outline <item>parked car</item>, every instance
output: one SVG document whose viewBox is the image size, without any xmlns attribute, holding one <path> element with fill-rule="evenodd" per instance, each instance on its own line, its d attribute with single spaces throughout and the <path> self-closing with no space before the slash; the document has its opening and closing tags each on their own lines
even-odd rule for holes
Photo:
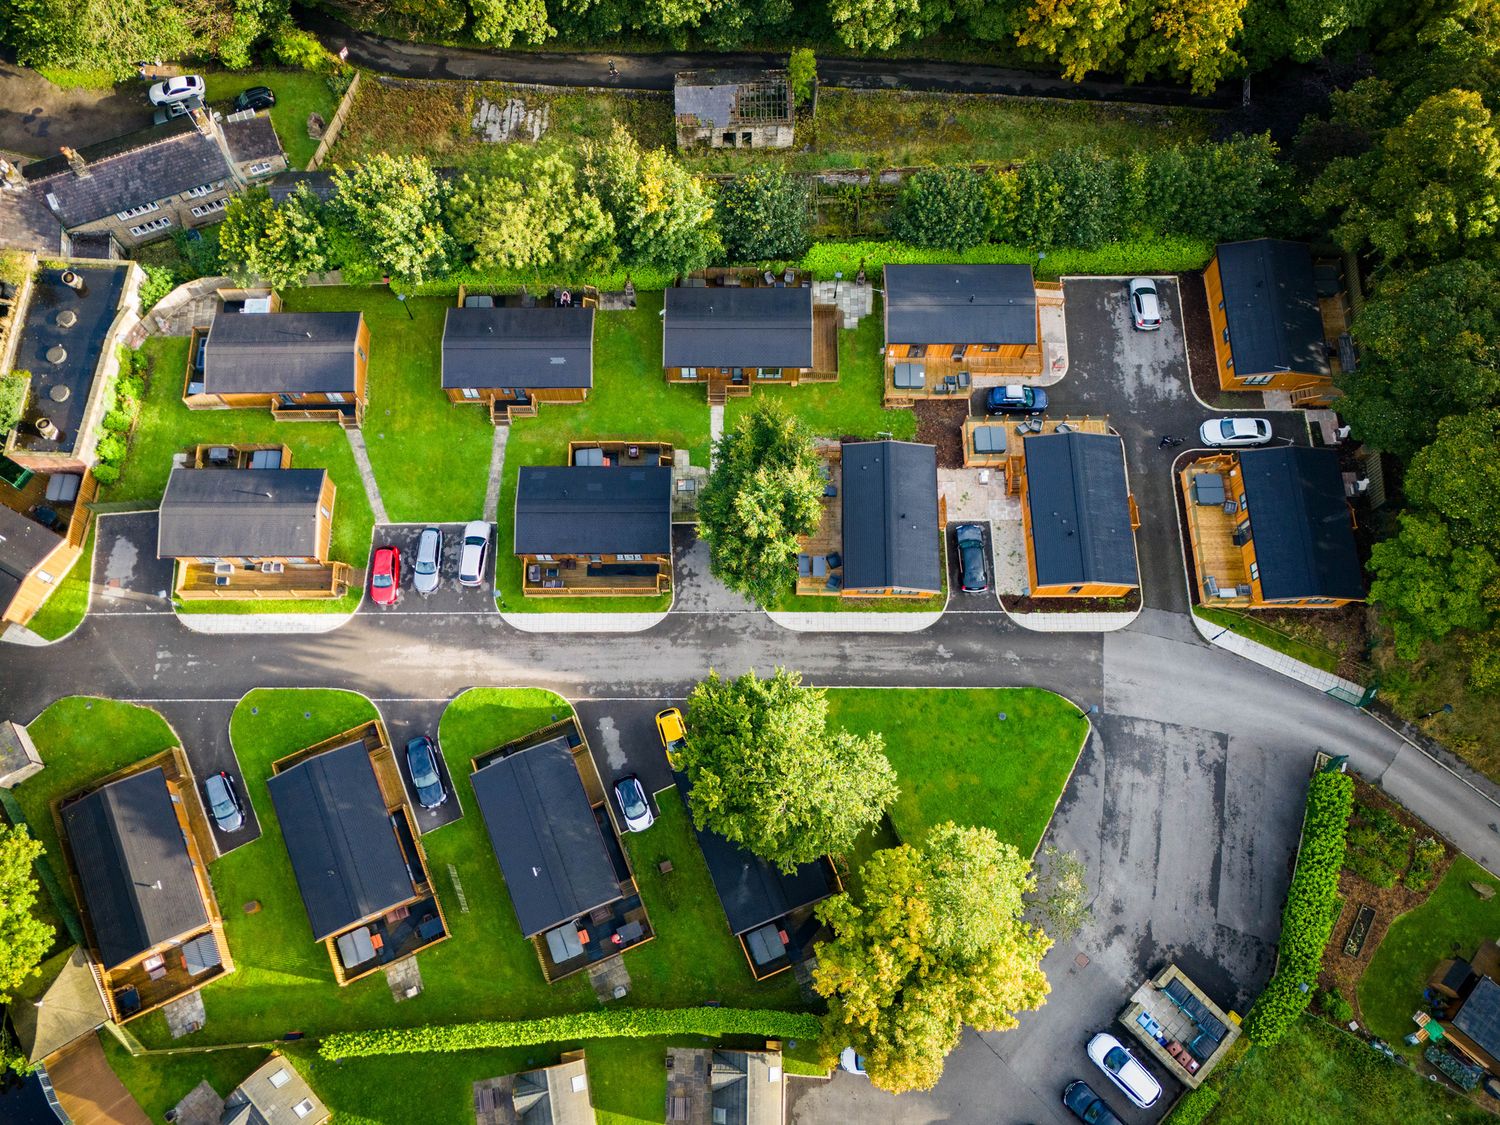
<svg viewBox="0 0 1500 1125">
<path fill-rule="evenodd" d="M 1088 1125 L 1125 1125 L 1122 1121 L 1094 1091 L 1082 1080 L 1075 1080 L 1064 1089 L 1062 1096 L 1063 1105 L 1073 1112 L 1075 1116 Z"/>
<path fill-rule="evenodd" d="M 1155 282 L 1150 278 L 1138 277 L 1129 281 L 1128 290 L 1133 328 L 1142 331 L 1153 331 L 1159 329 L 1162 323 L 1158 293 Z"/>
<path fill-rule="evenodd" d="M 614 792 L 628 831 L 637 832 L 644 831 L 652 826 L 654 819 L 644 788 L 636 775 L 632 774 L 618 779 L 614 785 Z"/>
<path fill-rule="evenodd" d="M 656 716 L 656 727 L 670 766 L 675 770 L 680 768 L 682 751 L 686 748 L 686 732 L 685 721 L 681 711 L 674 707 L 659 712 Z"/>
<path fill-rule="evenodd" d="M 243 805 L 236 789 L 234 779 L 225 772 L 221 771 L 205 777 L 204 790 L 211 817 L 218 828 L 227 834 L 237 831 L 244 825 Z"/>
<path fill-rule="evenodd" d="M 158 126 L 166 124 L 168 121 L 187 114 L 194 108 L 201 108 L 201 99 L 194 98 L 186 101 L 175 102 L 164 105 L 156 109 L 153 114 L 153 124 Z"/>
<path fill-rule="evenodd" d="M 1048 408 L 1048 397 L 1044 388 L 1014 384 L 990 388 L 985 399 L 986 414 L 991 416 L 1020 414 L 1039 415 Z"/>
<path fill-rule="evenodd" d="M 267 86 L 254 86 L 243 91 L 235 97 L 233 105 L 236 112 L 241 112 L 247 110 L 268 110 L 276 104 L 276 98 L 274 92 Z"/>
<path fill-rule="evenodd" d="M 427 527 L 420 533 L 413 568 L 413 587 L 420 594 L 430 594 L 438 588 L 443 547 L 442 531 L 436 527 Z"/>
<path fill-rule="evenodd" d="M 1207 446 L 1224 447 L 1243 447 L 1264 445 L 1273 438 L 1271 422 L 1265 418 L 1239 417 L 1210 419 L 1202 424 L 1199 432 L 1202 443 Z"/>
<path fill-rule="evenodd" d="M 859 1075 L 866 1075 L 865 1062 L 864 1057 L 858 1053 L 853 1047 L 846 1047 L 841 1052 L 839 1058 L 839 1068 L 846 1072 Z"/>
<path fill-rule="evenodd" d="M 426 809 L 436 809 L 447 800 L 448 794 L 442 780 L 437 758 L 437 748 L 432 739 L 424 735 L 409 740 L 406 746 L 406 758 L 419 805 Z"/>
<path fill-rule="evenodd" d="M 983 528 L 978 524 L 961 524 L 956 527 L 955 532 L 961 567 L 961 587 L 964 592 L 981 593 L 990 589 Z"/>
<path fill-rule="evenodd" d="M 1112 1034 L 1101 1032 L 1090 1040 L 1087 1047 L 1089 1057 L 1126 1095 L 1138 1107 L 1148 1109 L 1159 1100 L 1162 1090 L 1158 1081 L 1144 1065 Z"/>
<path fill-rule="evenodd" d="M 151 86 L 148 92 L 148 96 L 151 103 L 159 106 L 182 101 L 191 97 L 204 98 L 206 88 L 204 78 L 199 75 L 181 75 L 164 80 Z"/>
<path fill-rule="evenodd" d="M 459 564 L 459 581 L 461 585 L 478 588 L 482 583 L 491 529 L 491 525 L 484 521 L 472 521 L 465 528 Z"/>
<path fill-rule="evenodd" d="M 370 593 L 372 601 L 379 605 L 394 605 L 398 598 L 400 577 L 400 549 L 391 545 L 377 549 L 375 553 L 370 575 Z"/>
</svg>

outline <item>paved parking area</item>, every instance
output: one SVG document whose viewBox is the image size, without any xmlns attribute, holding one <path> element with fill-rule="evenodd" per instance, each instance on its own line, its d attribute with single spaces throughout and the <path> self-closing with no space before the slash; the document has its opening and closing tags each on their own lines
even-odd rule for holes
<svg viewBox="0 0 1500 1125">
<path fill-rule="evenodd" d="M 969 593 L 962 589 L 962 564 L 956 538 L 957 523 L 950 522 L 946 535 L 947 575 L 950 593 L 946 610 L 997 610 L 998 604 L 995 583 L 996 578 L 993 533 L 991 525 L 985 522 L 978 523 L 984 536 L 983 555 L 989 589 L 981 593 Z"/>
<path fill-rule="evenodd" d="M 598 771 L 606 787 L 622 776 L 633 773 L 639 777 L 655 809 L 657 792 L 674 784 L 655 726 L 656 713 L 671 706 L 686 707 L 683 700 L 636 700 L 621 701 L 579 701 L 575 706 Z"/>
<path fill-rule="evenodd" d="M 203 778 L 221 771 L 230 773 L 240 794 L 244 811 L 244 825 L 233 833 L 223 832 L 208 818 L 220 855 L 258 839 L 261 831 L 253 806 L 245 789 L 229 737 L 229 721 L 236 704 L 232 701 L 185 702 L 161 702 L 153 705 L 178 734 L 194 775 L 201 798 Z M 227 912 L 237 904 L 222 903 L 221 908 Z"/>
<path fill-rule="evenodd" d="M 367 595 L 357 611 L 364 614 L 429 614 L 495 612 L 493 580 L 494 568 L 494 531 L 491 525 L 491 547 L 484 571 L 484 580 L 479 587 L 466 587 L 459 584 L 457 577 L 465 523 L 432 524 L 386 524 L 376 528 L 373 547 L 397 546 L 401 553 L 401 577 L 397 603 L 391 606 L 376 605 Z M 418 594 L 413 585 L 413 572 L 420 533 L 428 526 L 437 526 L 444 536 L 438 588 L 430 594 Z M 514 561 L 508 555 L 501 565 Z"/>
<path fill-rule="evenodd" d="M 96 584 L 90 614 L 172 612 L 171 591 L 173 568 L 172 561 L 157 559 L 158 514 L 153 512 L 106 515 L 99 518 L 96 531 L 94 580 Z"/>
<path fill-rule="evenodd" d="M 63 88 L 53 85 L 35 71 L 7 61 L 0 61 L 0 87 L 7 93 L 0 107 L 0 149 L 38 158 L 54 156 L 62 143 L 80 148 L 152 125 L 152 110 L 147 97 L 148 83 L 136 82 L 105 90 Z"/>
<path fill-rule="evenodd" d="M 673 527 L 674 571 L 675 594 L 673 612 L 724 613 L 756 611 L 754 604 L 740 594 L 725 587 L 710 571 L 710 556 L 708 544 L 697 537 L 694 527 L 679 525 Z"/>
<path fill-rule="evenodd" d="M 407 795 L 409 805 L 419 832 L 424 834 L 460 819 L 464 814 L 450 768 L 439 742 L 438 769 L 448 794 L 447 800 L 436 809 L 424 809 L 419 804 L 404 750 L 408 740 L 425 734 L 437 742 L 439 722 L 448 701 L 412 701 L 402 700 L 379 705 Z M 462 771 L 467 772 L 468 762 L 457 763 Z"/>
</svg>

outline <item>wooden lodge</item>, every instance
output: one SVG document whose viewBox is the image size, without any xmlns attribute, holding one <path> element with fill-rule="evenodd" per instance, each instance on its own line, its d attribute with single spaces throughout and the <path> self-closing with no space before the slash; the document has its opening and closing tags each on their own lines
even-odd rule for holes
<svg viewBox="0 0 1500 1125">
<path fill-rule="evenodd" d="M 1139 512 L 1129 489 L 1122 439 L 1117 434 L 1089 432 L 1072 425 L 1064 430 L 1022 436 L 1021 470 L 1009 479 L 1019 479 L 1024 534 L 1027 547 L 1028 593 L 1034 597 L 1122 597 L 1141 585 L 1134 532 L 1140 523 Z"/>
<path fill-rule="evenodd" d="M 61 583 L 81 555 L 93 517 L 92 506 L 99 488 L 89 468 L 80 473 L 36 473 L 11 464 L 0 477 L 0 626 L 11 624 L 26 625 Z"/>
</svg>

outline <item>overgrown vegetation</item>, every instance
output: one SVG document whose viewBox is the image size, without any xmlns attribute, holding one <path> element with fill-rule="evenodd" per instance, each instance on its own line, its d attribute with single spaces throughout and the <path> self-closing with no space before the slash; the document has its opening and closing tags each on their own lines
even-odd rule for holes
<svg viewBox="0 0 1500 1125">
<path fill-rule="evenodd" d="M 1387 810 L 1358 803 L 1354 807 L 1348 826 L 1346 866 L 1350 871 L 1378 887 L 1392 888 L 1407 868 L 1415 834 L 1413 829 L 1403 824 Z"/>
</svg>

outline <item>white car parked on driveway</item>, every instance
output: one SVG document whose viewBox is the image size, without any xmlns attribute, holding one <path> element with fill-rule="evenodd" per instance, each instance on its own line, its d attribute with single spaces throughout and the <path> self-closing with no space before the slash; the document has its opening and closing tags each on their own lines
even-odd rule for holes
<svg viewBox="0 0 1500 1125">
<path fill-rule="evenodd" d="M 1273 438 L 1272 424 L 1265 418 L 1242 417 L 1209 419 L 1200 426 L 1200 438 L 1203 444 L 1212 447 L 1246 447 L 1266 444 Z"/>
<path fill-rule="evenodd" d="M 1088 1056 L 1125 1094 L 1137 1106 L 1144 1109 L 1153 1106 L 1159 1099 L 1162 1091 L 1159 1082 L 1151 1073 L 1119 1040 L 1109 1033 L 1098 1033 L 1090 1040 L 1087 1047 Z"/>
<path fill-rule="evenodd" d="M 467 587 L 476 587 L 481 585 L 483 581 L 485 564 L 491 532 L 491 525 L 484 521 L 472 521 L 465 528 L 463 537 L 458 575 L 460 584 Z"/>
<path fill-rule="evenodd" d="M 151 86 L 148 95 L 152 104 L 162 106 L 192 98 L 203 98 L 206 90 L 204 78 L 198 75 L 183 75 L 164 80 Z"/>
</svg>

